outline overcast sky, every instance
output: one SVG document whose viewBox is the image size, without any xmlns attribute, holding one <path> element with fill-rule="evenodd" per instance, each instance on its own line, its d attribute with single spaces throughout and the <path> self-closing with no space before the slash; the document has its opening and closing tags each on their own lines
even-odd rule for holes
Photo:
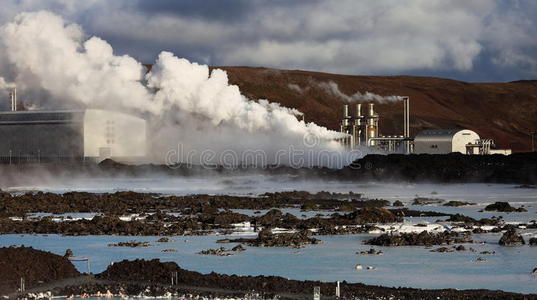
<svg viewBox="0 0 537 300">
<path fill-rule="evenodd" d="M 417 75 L 447 77 L 467 81 L 506 81 L 522 79 L 537 79 L 537 1 L 533 0 L 390 0 L 337 0 L 329 1 L 313 0 L 307 1 L 291 0 L 94 0 L 1 0 L 0 5 L 0 23 L 7 23 L 17 14 L 24 11 L 49 10 L 61 15 L 69 21 L 79 23 L 88 36 L 96 35 L 111 43 L 116 54 L 128 54 L 145 63 L 152 63 L 160 51 L 167 50 L 193 61 L 213 65 L 242 65 L 271 67 L 285 69 L 299 69 L 358 75 Z"/>
</svg>

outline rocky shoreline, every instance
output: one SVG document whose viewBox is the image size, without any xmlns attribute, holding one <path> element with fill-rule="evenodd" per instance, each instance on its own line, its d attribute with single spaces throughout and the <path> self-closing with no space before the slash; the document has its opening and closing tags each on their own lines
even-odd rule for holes
<svg viewBox="0 0 537 300">
<path fill-rule="evenodd" d="M 273 176 L 288 176 L 305 180 L 311 179 L 336 180 L 357 182 L 373 180 L 383 182 L 397 181 L 416 182 L 463 183 L 508 183 L 519 184 L 523 188 L 537 186 L 537 152 L 528 152 L 509 155 L 466 155 L 458 153 L 432 155 L 428 154 L 417 154 L 407 155 L 397 154 L 383 155 L 371 154 L 357 160 L 350 165 L 341 169 L 334 169 L 322 167 L 304 168 L 295 168 L 287 166 L 242 167 L 226 166 L 212 166 L 208 168 L 197 165 L 178 164 L 173 166 L 152 164 L 138 165 L 127 165 L 115 162 L 111 160 L 106 160 L 98 164 L 88 163 L 67 163 L 32 165 L 0 165 L 0 173 L 22 176 L 36 172 L 55 174 L 60 177 L 72 178 L 82 175 L 93 177 L 110 178 L 121 176 L 141 177 L 150 175 L 155 176 L 226 176 L 256 174 L 263 174 Z M 0 179 L 0 186 L 11 186 L 18 185 L 16 180 L 17 176 L 8 176 Z"/>
<path fill-rule="evenodd" d="M 27 287 L 32 289 L 32 295 L 26 294 L 26 297 L 48 292 L 52 295 L 83 295 L 152 296 L 181 296 L 194 298 L 200 296 L 209 298 L 224 297 L 244 298 L 253 294 L 263 299 L 310 299 L 314 286 L 320 286 L 322 298 L 333 299 L 336 283 L 332 282 L 306 281 L 291 280 L 273 276 L 247 276 L 225 275 L 213 273 L 206 274 L 185 270 L 173 262 L 162 262 L 156 260 L 146 260 L 122 261 L 114 263 L 101 273 L 93 276 L 82 276 L 68 268 L 62 268 L 55 278 L 51 278 L 44 283 L 32 283 Z M 457 290 L 453 289 L 429 290 L 406 288 L 391 288 L 344 282 L 341 285 L 341 299 L 501 299 L 537 299 L 537 295 L 528 295 L 486 290 Z M 65 258 L 49 253 L 43 256 L 45 252 L 28 248 L 0 248 L 0 253 L 9 252 L 10 258 L 16 256 L 30 258 L 29 262 L 20 261 L 24 273 L 13 274 L 0 271 L 7 281 L 16 282 L 20 276 L 28 277 L 32 274 L 43 274 L 47 270 L 42 270 L 31 263 L 33 257 L 39 257 L 44 263 L 61 259 L 66 266 L 71 265 Z M 16 296 L 16 285 L 0 288 L 0 295 Z M 6 256 L 2 255 L 0 259 L 0 266 L 7 262 Z"/>
</svg>

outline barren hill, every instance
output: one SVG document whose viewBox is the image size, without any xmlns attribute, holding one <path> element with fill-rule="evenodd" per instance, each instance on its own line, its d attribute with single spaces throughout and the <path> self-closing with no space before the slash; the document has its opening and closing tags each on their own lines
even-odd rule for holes
<svg viewBox="0 0 537 300">
<path fill-rule="evenodd" d="M 340 91 L 349 96 L 359 92 L 370 92 L 384 96 L 399 95 L 410 96 L 411 119 L 410 123 L 412 136 L 423 129 L 446 128 L 467 128 L 478 132 L 482 137 L 493 138 L 500 148 L 511 148 L 516 151 L 529 151 L 531 147 L 530 131 L 537 131 L 537 81 L 521 81 L 506 83 L 471 83 L 439 78 L 408 76 L 358 76 L 342 75 L 294 70 L 281 70 L 247 67 L 219 67 L 227 71 L 231 83 L 238 85 L 247 97 L 255 99 L 262 98 L 281 103 L 283 106 L 295 108 L 305 113 L 306 121 L 312 121 L 332 129 L 338 130 L 344 97 L 328 90 L 325 85 L 331 82 L 336 83 Z M 382 135 L 391 135 L 402 134 L 403 102 L 385 102 L 376 104 L 376 109 L 380 116 L 380 130 Z"/>
</svg>

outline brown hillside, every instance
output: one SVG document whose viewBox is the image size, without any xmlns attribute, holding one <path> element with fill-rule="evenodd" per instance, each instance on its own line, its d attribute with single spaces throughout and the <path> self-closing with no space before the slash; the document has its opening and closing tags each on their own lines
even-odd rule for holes
<svg viewBox="0 0 537 300">
<path fill-rule="evenodd" d="M 336 82 L 343 93 L 351 95 L 358 91 L 362 93 L 367 91 L 385 96 L 396 95 L 411 96 L 411 130 L 412 136 L 424 128 L 466 128 L 474 130 L 484 137 L 494 139 L 499 147 L 512 149 L 518 151 L 527 151 L 531 149 L 531 140 L 528 132 L 537 130 L 537 81 L 522 81 L 507 83 L 469 83 L 446 79 L 425 77 L 405 76 L 352 76 L 293 70 L 281 70 L 247 67 L 219 67 L 227 71 L 231 83 L 238 85 L 246 96 L 253 99 L 262 98 L 281 103 L 283 106 L 295 108 L 305 113 L 307 121 L 312 121 L 332 129 L 338 129 L 343 99 L 327 92 L 318 86 L 319 82 Z M 376 104 L 376 109 L 380 116 L 380 134 L 389 135 L 402 134 L 402 102 Z M 289 88 L 289 84 L 299 85 L 303 92 Z"/>
</svg>

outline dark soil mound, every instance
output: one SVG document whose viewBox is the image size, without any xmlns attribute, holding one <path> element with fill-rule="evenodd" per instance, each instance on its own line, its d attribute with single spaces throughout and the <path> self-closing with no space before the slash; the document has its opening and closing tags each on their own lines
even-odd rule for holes
<svg viewBox="0 0 537 300">
<path fill-rule="evenodd" d="M 79 272 L 75 268 L 71 262 L 66 258 L 55 254 L 26 247 L 5 247 L 0 249 L 0 295 L 15 292 L 19 287 L 21 277 L 25 279 L 26 289 L 43 282 L 46 282 L 78 276 Z"/>
</svg>

